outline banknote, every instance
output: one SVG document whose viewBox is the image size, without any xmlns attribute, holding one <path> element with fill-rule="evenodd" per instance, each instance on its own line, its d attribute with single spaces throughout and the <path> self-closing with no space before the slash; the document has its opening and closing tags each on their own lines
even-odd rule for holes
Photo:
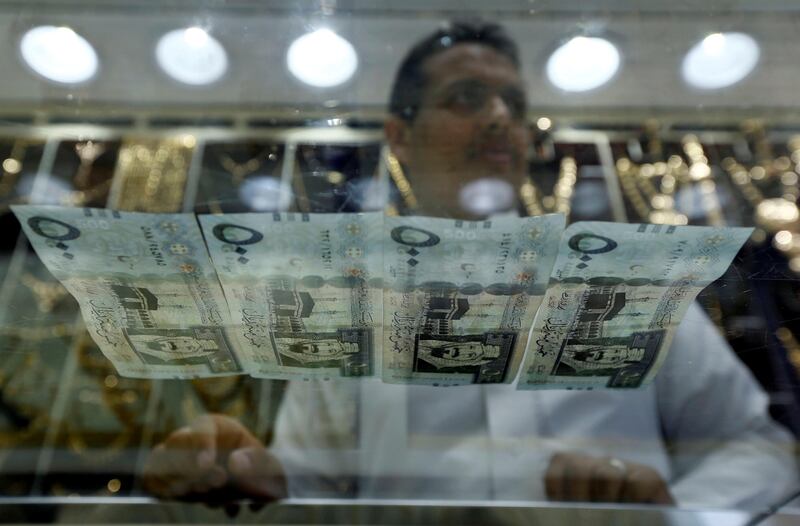
<svg viewBox="0 0 800 526">
<path fill-rule="evenodd" d="M 306 378 L 360 377 L 374 375 L 379 368 L 377 349 L 380 343 L 382 250 L 381 235 L 382 214 L 314 214 L 277 213 L 273 214 L 236 214 L 199 216 L 199 220 L 236 324 L 241 326 L 239 341 L 251 374 L 257 377 L 295 379 Z"/>
<path fill-rule="evenodd" d="M 152 214 L 130 213 L 99 209 L 40 206 L 14 206 L 13 210 L 37 254 L 48 269 L 78 301 L 89 333 L 102 351 L 122 376 L 149 378 L 183 378 L 243 373 L 241 363 L 236 354 L 234 335 L 226 330 L 231 324 L 226 302 L 207 252 L 199 226 L 192 214 Z"/>
<path fill-rule="evenodd" d="M 561 214 L 527 218 L 506 217 L 477 222 L 419 217 L 385 217 L 384 222 L 384 330 L 382 379 L 387 382 L 449 385 L 510 382 L 516 373 L 534 316 L 545 292 L 565 219 Z"/>
<path fill-rule="evenodd" d="M 728 228 L 583 222 L 571 225 L 564 233 L 548 291 L 535 320 L 518 383 L 520 389 L 551 388 L 636 388 L 650 383 L 663 362 L 676 329 L 693 300 L 703 288 L 722 275 L 753 230 L 749 228 Z"/>
</svg>

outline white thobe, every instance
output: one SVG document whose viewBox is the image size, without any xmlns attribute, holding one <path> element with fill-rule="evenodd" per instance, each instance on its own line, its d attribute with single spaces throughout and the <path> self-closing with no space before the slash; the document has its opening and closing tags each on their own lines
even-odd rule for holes
<svg viewBox="0 0 800 526">
<path fill-rule="evenodd" d="M 563 451 L 613 457 L 648 465 L 663 475 L 679 505 L 747 509 L 770 505 L 798 487 L 798 475 L 791 451 L 792 437 L 769 417 L 767 396 L 697 305 L 692 306 L 677 332 L 664 365 L 653 383 L 638 390 L 550 391 L 519 391 L 515 385 L 474 385 L 448 388 L 384 384 L 376 379 L 328 382 L 291 382 L 278 417 L 273 450 L 287 470 L 291 496 L 426 499 L 512 500 L 545 501 L 543 476 L 553 453 Z"/>
</svg>

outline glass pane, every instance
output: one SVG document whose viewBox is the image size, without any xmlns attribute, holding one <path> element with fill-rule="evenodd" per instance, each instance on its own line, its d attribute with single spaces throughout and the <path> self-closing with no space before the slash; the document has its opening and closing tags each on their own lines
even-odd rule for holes
<svg viewBox="0 0 800 526">
<path fill-rule="evenodd" d="M 646 522 L 791 521 L 797 514 L 800 371 L 800 126 L 793 52 L 797 7 L 788 2 L 709 2 L 702 7 L 651 2 L 364 2 L 359 0 L 186 2 L 45 1 L 30 4 L 0 1 L 0 71 L 0 471 L 0 515 L 16 522 L 214 522 L 309 523 Z"/>
</svg>

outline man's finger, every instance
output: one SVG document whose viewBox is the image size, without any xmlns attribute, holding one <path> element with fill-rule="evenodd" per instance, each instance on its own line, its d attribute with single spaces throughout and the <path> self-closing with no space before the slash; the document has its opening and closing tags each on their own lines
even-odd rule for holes
<svg viewBox="0 0 800 526">
<path fill-rule="evenodd" d="M 545 487 L 547 498 L 554 501 L 564 500 L 564 479 L 567 466 L 567 455 L 562 453 L 556 453 L 551 457 L 550 462 L 544 476 Z"/>
<path fill-rule="evenodd" d="M 596 463 L 592 479 L 591 500 L 597 502 L 619 502 L 621 498 L 621 492 L 627 476 L 628 469 L 625 463 L 618 459 L 612 458 L 605 458 Z"/>
<path fill-rule="evenodd" d="M 625 502 L 634 503 L 663 504 L 663 505 L 674 504 L 674 502 L 665 483 L 659 474 L 654 470 L 646 466 L 638 465 L 632 465 L 629 469 L 625 482 L 621 491 L 621 501 Z"/>
<path fill-rule="evenodd" d="M 243 448 L 233 451 L 228 460 L 228 468 L 234 485 L 244 493 L 259 500 L 270 501 L 285 498 L 287 494 L 287 485 L 285 475 L 281 465 L 275 457 L 269 453 L 264 446 Z"/>
<path fill-rule="evenodd" d="M 190 427 L 192 434 L 192 444 L 196 449 L 196 460 L 197 466 L 201 469 L 208 469 L 216 462 L 217 449 L 218 431 L 216 419 L 211 415 L 202 415 L 191 422 Z"/>
<path fill-rule="evenodd" d="M 146 462 L 143 471 L 143 483 L 146 490 L 156 495 L 169 498 L 181 495 L 189 489 L 185 479 L 194 477 L 191 458 L 187 456 L 183 448 L 174 449 L 164 444 L 158 444 L 151 453 Z"/>
<path fill-rule="evenodd" d="M 569 458 L 566 467 L 562 485 L 563 491 L 563 500 L 569 501 L 582 502 L 591 500 L 591 480 L 592 474 L 596 460 L 592 458 L 581 455 L 574 455 Z"/>
</svg>

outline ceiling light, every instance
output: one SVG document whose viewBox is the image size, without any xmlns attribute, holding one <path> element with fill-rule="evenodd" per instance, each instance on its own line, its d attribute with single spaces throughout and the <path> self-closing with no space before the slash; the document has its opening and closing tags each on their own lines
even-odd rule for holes
<svg viewBox="0 0 800 526">
<path fill-rule="evenodd" d="M 198 27 L 190 27 L 171 31 L 161 37 L 156 47 L 156 58 L 159 65 L 171 78 L 183 83 L 193 85 L 205 85 L 213 83 L 222 77 L 226 71 L 228 66 L 227 54 L 221 44 L 203 29 Z"/>
<path fill-rule="evenodd" d="M 301 81 L 311 86 L 324 88 L 339 85 L 350 79 L 354 74 L 358 65 L 358 58 L 355 50 L 349 42 L 329 29 L 320 29 L 297 38 L 290 46 L 287 53 L 287 66 L 290 72 Z"/>
<path fill-rule="evenodd" d="M 278 178 L 270 176 L 250 176 L 239 186 L 239 196 L 243 203 L 247 205 L 251 210 L 262 212 L 274 212 L 279 210 L 288 193 Z"/>
<path fill-rule="evenodd" d="M 707 36 L 691 48 L 685 57 L 682 64 L 682 75 L 686 82 L 695 87 L 703 89 L 718 89 L 732 85 L 744 79 L 755 67 L 759 59 L 760 53 L 759 46 L 753 38 L 743 33 L 714 33 Z"/>
<path fill-rule="evenodd" d="M 66 27 L 46 26 L 38 26 L 28 31 L 22 38 L 20 44 L 20 49 L 22 57 L 29 67 L 38 74 L 47 79 L 58 83 L 69 84 L 81 83 L 89 80 L 96 74 L 99 64 L 97 54 L 89 42 L 70 28 Z"/>
<path fill-rule="evenodd" d="M 579 36 L 572 39 L 557 49 L 549 58 L 546 67 L 547 76 L 554 85 L 563 90 L 573 92 L 581 92 L 594 89 L 608 82 L 618 70 L 620 65 L 620 55 L 616 47 L 609 41 L 601 38 Z"/>
</svg>

